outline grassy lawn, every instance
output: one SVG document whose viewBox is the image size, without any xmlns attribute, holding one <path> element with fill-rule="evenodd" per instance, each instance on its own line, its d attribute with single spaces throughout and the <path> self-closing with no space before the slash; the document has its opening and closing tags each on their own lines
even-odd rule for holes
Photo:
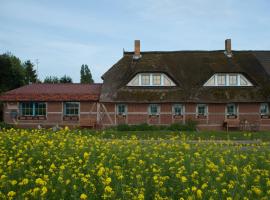
<svg viewBox="0 0 270 200">
<path fill-rule="evenodd" d="M 80 131 L 84 134 L 90 134 L 95 136 L 99 136 L 103 138 L 112 139 L 116 138 L 121 139 L 130 138 L 135 135 L 137 138 L 142 139 L 166 139 L 177 136 L 184 138 L 188 140 L 244 140 L 253 140 L 270 141 L 270 132 L 262 132 L 264 131 L 256 132 L 246 132 L 236 131 L 232 132 L 218 131 L 198 131 L 200 132 L 192 131 L 185 131 L 181 132 L 173 131 L 137 131 L 117 131 L 113 130 L 97 131 L 82 130 Z"/>
</svg>

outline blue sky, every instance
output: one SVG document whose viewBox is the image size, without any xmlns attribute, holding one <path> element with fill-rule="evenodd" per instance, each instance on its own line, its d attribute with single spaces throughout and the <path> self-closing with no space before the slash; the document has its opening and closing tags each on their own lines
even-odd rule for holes
<svg viewBox="0 0 270 200">
<path fill-rule="evenodd" d="M 140 39 L 142 51 L 161 50 L 203 50 L 224 49 L 224 40 L 232 37 L 232 47 L 236 50 L 256 50 L 270 50 L 270 0 L 264 0 L 163 0 L 79 0 L 75 1 L 61 0 L 43 0 L 0 0 L 0 54 L 9 51 L 24 61 L 28 59 L 34 60 L 39 58 L 39 78 L 43 79 L 48 75 L 62 76 L 66 74 L 71 76 L 75 82 L 79 82 L 80 76 L 80 66 L 87 63 L 96 82 L 101 82 L 101 75 L 123 56 L 123 49 L 133 51 L 134 39 Z"/>
</svg>

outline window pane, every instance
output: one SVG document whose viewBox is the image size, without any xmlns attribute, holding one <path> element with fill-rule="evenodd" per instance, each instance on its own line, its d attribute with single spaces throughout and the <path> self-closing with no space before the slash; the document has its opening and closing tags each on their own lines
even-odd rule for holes
<svg viewBox="0 0 270 200">
<path fill-rule="evenodd" d="M 177 115 L 182 115 L 182 106 L 180 105 L 176 105 L 178 104 L 174 105 L 174 114 Z"/>
<path fill-rule="evenodd" d="M 261 114 L 265 115 L 269 114 L 269 107 L 267 103 L 262 103 L 260 107 L 260 110 Z"/>
<path fill-rule="evenodd" d="M 229 85 L 237 85 L 237 75 L 229 75 Z"/>
<path fill-rule="evenodd" d="M 230 115 L 235 115 L 236 113 L 236 108 L 235 104 L 228 104 L 227 107 L 227 114 Z"/>
<path fill-rule="evenodd" d="M 153 77 L 152 75 L 153 79 L 152 82 L 153 80 L 153 85 L 161 85 L 161 75 L 153 75 Z"/>
<path fill-rule="evenodd" d="M 146 74 L 142 75 L 141 76 L 141 81 L 142 85 L 150 85 L 150 75 Z"/>
<path fill-rule="evenodd" d="M 20 104 L 20 115 L 25 116 L 33 116 L 34 112 L 33 114 L 33 103 L 31 102 L 23 102 L 21 103 Z"/>
<path fill-rule="evenodd" d="M 125 114 L 126 112 L 126 105 L 122 104 L 121 104 L 117 105 L 118 110 L 117 108 L 118 111 L 118 114 Z"/>
<path fill-rule="evenodd" d="M 206 115 L 206 105 L 198 105 L 198 114 L 201 115 Z"/>
<path fill-rule="evenodd" d="M 40 115 L 38 116 L 45 115 L 46 115 L 46 103 L 42 102 L 43 103 L 35 103 L 35 115 Z"/>
<path fill-rule="evenodd" d="M 226 76 L 224 75 L 218 75 L 217 78 L 217 84 L 220 85 L 226 85 Z"/>
<path fill-rule="evenodd" d="M 79 113 L 79 103 L 77 102 L 65 102 L 64 107 L 65 110 L 64 111 L 65 115 L 78 115 Z"/>
<path fill-rule="evenodd" d="M 154 104 L 151 104 L 150 107 L 150 114 L 153 115 L 157 115 L 158 113 L 158 105 Z"/>
</svg>

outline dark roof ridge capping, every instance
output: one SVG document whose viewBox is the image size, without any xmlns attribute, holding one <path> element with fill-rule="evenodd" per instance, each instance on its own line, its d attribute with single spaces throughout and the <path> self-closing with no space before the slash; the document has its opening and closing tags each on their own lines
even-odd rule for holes
<svg viewBox="0 0 270 200">
<path fill-rule="evenodd" d="M 252 50 L 242 50 L 232 51 L 232 57 L 225 55 L 224 50 L 212 50 L 206 51 L 198 50 L 194 51 L 190 50 L 182 51 L 140 51 L 141 58 L 134 60 L 133 57 L 134 52 L 124 52 L 124 56 L 102 76 L 104 81 L 102 88 L 100 100 L 102 102 L 194 102 L 262 102 L 270 100 L 270 71 L 270 51 L 262 50 L 258 51 Z M 173 88 L 160 89 L 131 87 L 125 86 L 136 74 L 141 72 L 163 72 L 167 74 L 176 81 L 177 86 Z M 203 87 L 203 85 L 214 73 L 242 73 L 256 86 L 252 87 Z"/>
<path fill-rule="evenodd" d="M 141 54 L 162 54 L 179 53 L 203 53 L 220 52 L 224 52 L 224 50 L 175 50 L 171 51 L 167 50 L 169 51 L 141 51 Z M 270 54 L 270 50 L 232 50 L 232 52 L 240 52 L 244 53 L 248 52 L 252 53 L 252 52 L 256 53 L 261 52 L 267 52 L 265 53 L 269 52 Z M 134 51 L 124 51 L 124 55 L 133 55 L 134 53 Z"/>
<path fill-rule="evenodd" d="M 29 84 L 13 90 L 9 91 L 5 93 L 0 96 L 0 100 L 5 101 L 97 101 L 99 100 L 102 84 L 98 83 L 94 84 L 67 83 L 66 83 L 36 83 L 32 84 Z"/>
</svg>

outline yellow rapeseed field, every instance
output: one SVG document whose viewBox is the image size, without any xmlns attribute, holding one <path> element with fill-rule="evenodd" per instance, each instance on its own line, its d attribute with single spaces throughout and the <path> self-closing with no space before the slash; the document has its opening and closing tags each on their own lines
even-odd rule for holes
<svg viewBox="0 0 270 200">
<path fill-rule="evenodd" d="M 71 130 L 67 128 L 56 132 L 48 130 L 17 130 L 13 129 L 0 131 L 0 199 L 128 199 L 228 199 L 270 199 L 270 152 L 269 143 L 251 144 L 237 144 L 228 142 L 223 144 L 196 142 L 191 144 L 182 137 L 173 137 L 169 139 L 141 140 L 135 136 L 130 139 L 105 139 L 98 135 L 88 135 L 77 130 Z"/>
</svg>

